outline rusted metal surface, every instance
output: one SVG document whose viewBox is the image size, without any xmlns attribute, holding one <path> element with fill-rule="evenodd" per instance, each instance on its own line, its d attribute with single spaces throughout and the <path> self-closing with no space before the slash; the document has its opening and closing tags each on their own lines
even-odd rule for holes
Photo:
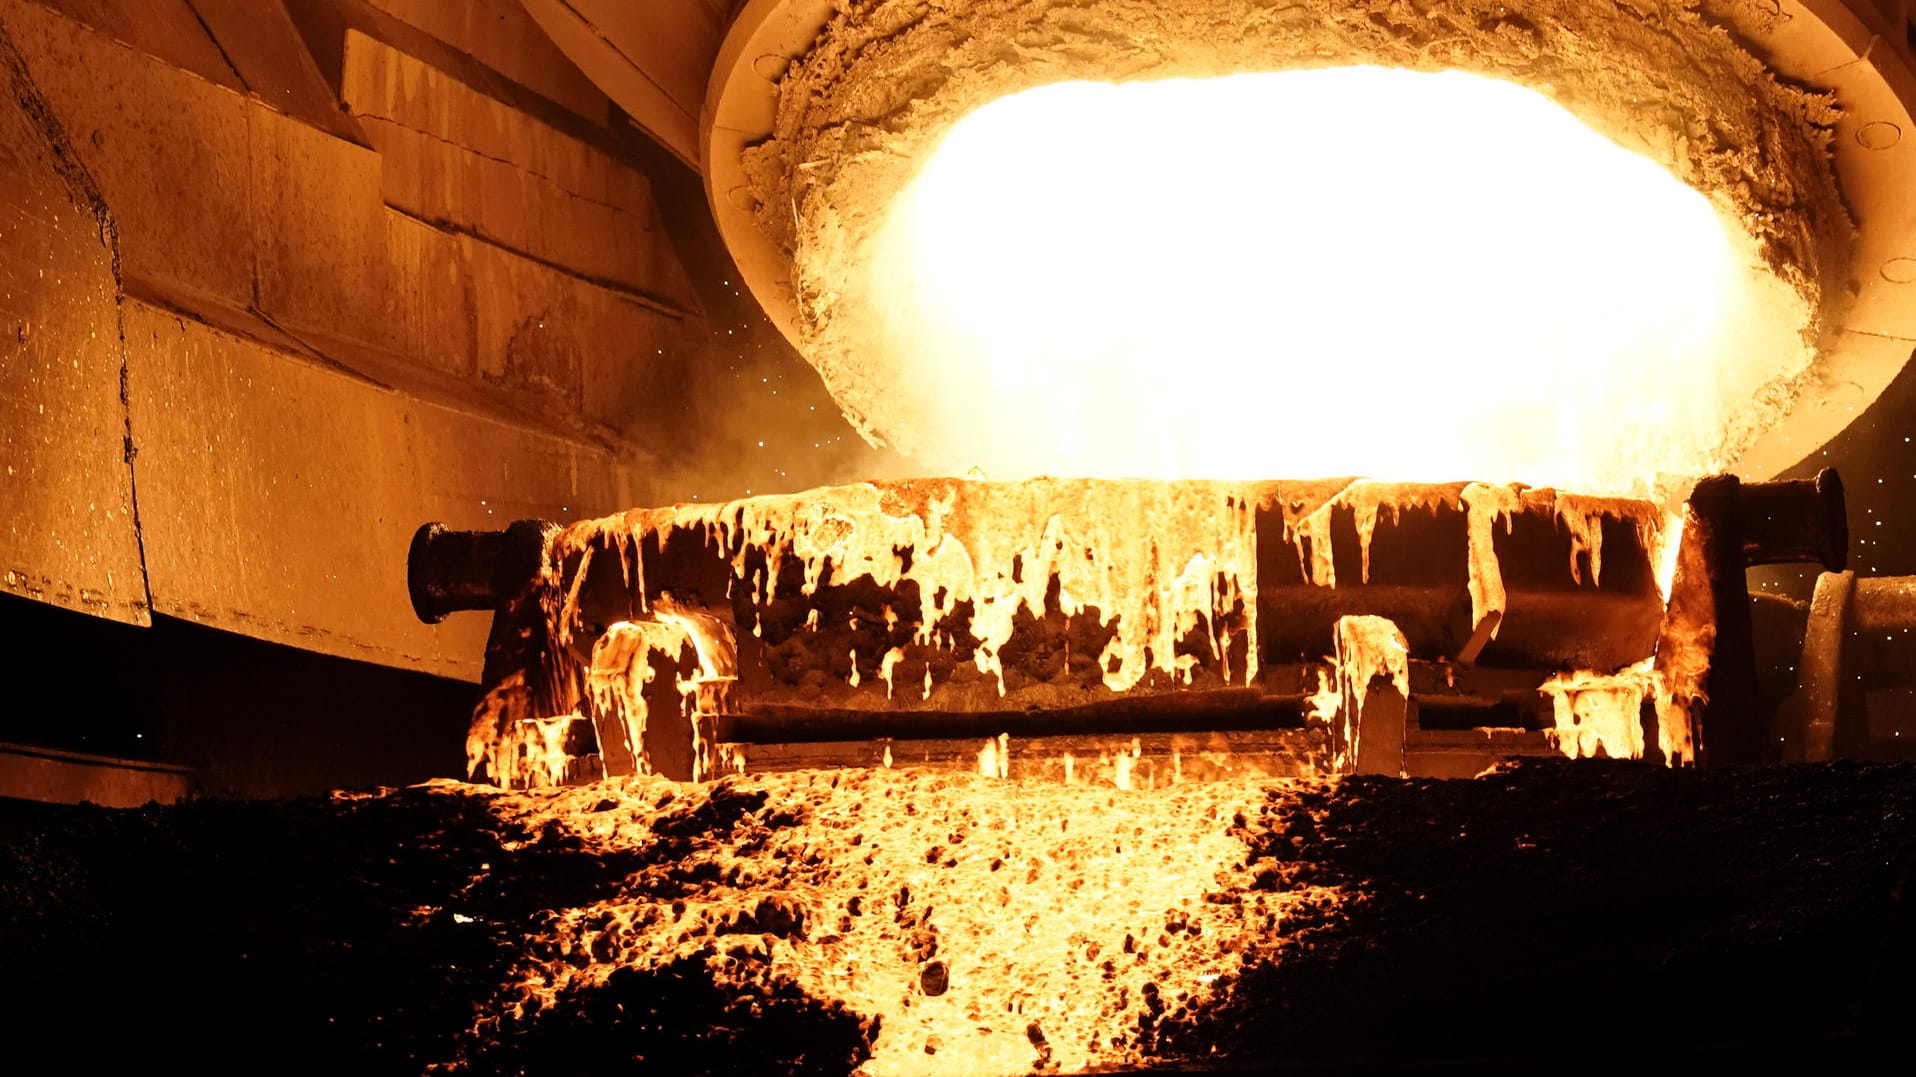
<svg viewBox="0 0 1916 1077">
<path fill-rule="evenodd" d="M 1093 731 L 1109 735 L 1176 734 L 1302 728 L 1308 716 L 1305 697 L 1240 687 L 1135 698 L 1122 696 L 1097 704 L 1023 711 L 887 710 L 760 705 L 719 718 L 718 734 L 721 741 L 757 744 L 843 740 L 873 741 L 921 739 L 978 740 L 1004 734 L 1020 739 L 1065 736 Z"/>
<path fill-rule="evenodd" d="M 1067 783 L 1156 788 L 1181 782 L 1221 779 L 1282 777 L 1316 773 L 1329 748 L 1322 728 L 1278 728 L 1262 730 L 1219 731 L 1201 734 L 1149 733 L 1125 734 L 1086 733 L 1025 737 L 1002 735 L 986 738 L 889 738 L 755 744 L 746 749 L 750 774 L 821 768 L 910 768 Z"/>
<path fill-rule="evenodd" d="M 122 353 L 115 273 L 115 237 L 97 186 L 73 161 L 68 136 L 17 52 L 8 30 L 0 26 L 0 77 L 9 91 L 0 104 L 0 272 L 0 591 L 137 624 L 148 623 L 147 594 L 135 517 L 122 379 Z"/>
<path fill-rule="evenodd" d="M 1827 469 L 1812 480 L 1782 480 L 1744 484 L 1733 476 L 1714 476 L 1698 483 L 1689 501 L 1687 524 L 1673 591 L 1670 623 L 1691 634 L 1708 657 L 1698 656 L 1709 672 L 1702 686 L 1707 696 L 1700 722 L 1701 755 L 1716 763 L 1755 763 L 1772 755 L 1760 713 L 1754 631 L 1750 614 L 1746 569 L 1756 565 L 1809 562 L 1839 571 L 1847 561 L 1847 523 L 1840 479 Z M 1713 625 L 1708 635 L 1695 631 L 1697 626 Z"/>
<path fill-rule="evenodd" d="M 1737 521 L 1743 549 L 1742 558 L 1746 567 L 1795 563 L 1816 564 L 1831 572 L 1841 572 L 1847 564 L 1849 541 L 1846 504 L 1842 482 L 1836 470 L 1825 468 L 1811 479 L 1782 480 L 1740 483 L 1737 501 Z"/>
<path fill-rule="evenodd" d="M 1916 577 L 1859 578 L 1849 571 L 1819 576 L 1809 614 L 1795 692 L 1779 707 L 1777 736 L 1787 760 L 1816 762 L 1841 757 L 1908 758 L 1916 746 L 1916 678 Z"/>
<path fill-rule="evenodd" d="M 1844 689 L 1844 643 L 1849 617 L 1849 609 L 1858 579 L 1852 571 L 1823 573 L 1817 580 L 1806 625 L 1795 693 L 1780 706 L 1778 720 L 1784 761 L 1823 761 L 1833 758 L 1837 721 Z"/>
</svg>

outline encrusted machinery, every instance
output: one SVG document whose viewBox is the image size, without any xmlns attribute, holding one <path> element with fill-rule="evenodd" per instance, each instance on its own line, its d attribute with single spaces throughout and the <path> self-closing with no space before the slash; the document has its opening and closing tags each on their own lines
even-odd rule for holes
<svg viewBox="0 0 1916 1077">
<path fill-rule="evenodd" d="M 1916 621 L 1916 577 L 1859 578 L 1852 572 L 1828 572 L 1819 576 L 1806 621 L 1800 660 L 1796 665 L 1795 691 L 1778 708 L 1773 739 L 1783 758 L 1793 761 L 1821 761 L 1839 757 L 1907 758 L 1916 745 Z"/>
<path fill-rule="evenodd" d="M 1842 569 L 1847 539 L 1840 482 L 1828 471 L 1814 479 L 1745 484 L 1725 475 L 1702 481 L 1679 514 L 1637 501 L 1477 484 L 916 480 L 829 488 L 718 505 L 649 509 L 563 527 L 525 520 L 500 533 L 420 528 L 408 562 L 415 610 L 430 622 L 457 610 L 493 610 L 483 698 L 468 747 L 471 766 L 502 785 L 646 771 L 689 780 L 735 771 L 854 765 L 930 765 L 1141 786 L 1224 775 L 1362 772 L 1464 776 L 1512 754 L 1635 756 L 1674 764 L 1763 758 L 1744 568 L 1792 560 Z"/>
</svg>

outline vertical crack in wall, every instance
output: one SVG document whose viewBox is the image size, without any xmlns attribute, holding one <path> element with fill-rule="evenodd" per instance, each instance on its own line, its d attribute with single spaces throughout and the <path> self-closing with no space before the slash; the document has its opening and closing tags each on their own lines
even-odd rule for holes
<svg viewBox="0 0 1916 1077">
<path fill-rule="evenodd" d="M 152 598 L 139 510 L 135 461 L 137 453 L 131 417 L 130 376 L 124 314 L 126 296 L 118 229 L 102 190 L 73 149 L 72 144 L 53 109 L 33 81 L 26 63 L 4 28 L 0 24 L 0 69 L 4 69 L 10 95 L 30 124 L 45 139 L 56 172 L 74 203 L 91 214 L 97 225 L 99 236 L 109 253 L 114 292 L 114 323 L 111 330 L 119 349 L 118 392 L 123 433 L 123 457 L 127 470 L 129 516 L 140 570 L 140 597 L 133 602 L 139 613 L 151 616 Z"/>
</svg>

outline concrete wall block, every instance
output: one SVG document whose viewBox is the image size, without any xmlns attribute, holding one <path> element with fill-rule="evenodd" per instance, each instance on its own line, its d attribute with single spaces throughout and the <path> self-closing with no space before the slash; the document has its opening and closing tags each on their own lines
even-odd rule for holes
<svg viewBox="0 0 1916 1077">
<path fill-rule="evenodd" d="M 419 624 L 408 605 L 404 557 L 412 531 L 433 518 L 461 528 L 500 527 L 520 517 L 581 518 L 628 506 L 640 492 L 627 469 L 602 450 L 418 401 L 143 304 L 130 303 L 126 312 L 133 430 L 139 454 L 141 514 L 155 608 L 171 615 L 322 652 L 474 680 L 479 674 L 487 618 L 458 616 L 436 627 Z"/>
<path fill-rule="evenodd" d="M 651 220 L 613 205 L 575 196 L 543 178 L 502 162 L 480 159 L 478 171 L 483 177 L 475 231 L 513 248 L 594 279 L 617 282 L 670 301 L 685 302 L 676 292 L 677 262 L 664 236 L 653 228 Z"/>
<path fill-rule="evenodd" d="M 583 412 L 594 421 L 625 429 L 637 415 L 652 418 L 651 412 L 673 413 L 669 402 L 685 400 L 691 389 L 684 384 L 688 371 L 684 361 L 686 336 L 695 330 L 694 324 L 668 316 L 613 291 L 588 285 L 579 290 L 586 323 L 593 327 L 583 338 Z M 671 446 L 654 446 L 656 450 L 669 451 Z"/>
<path fill-rule="evenodd" d="M 683 320 L 640 303 L 620 292 L 587 282 L 481 241 L 468 239 L 466 244 L 475 292 L 487 300 L 477 306 L 478 372 L 487 382 L 523 393 L 540 393 L 597 423 L 618 427 L 631 417 L 628 405 L 677 384 L 673 365 L 684 328 Z"/>
<path fill-rule="evenodd" d="M 509 123 L 516 111 L 469 87 L 427 63 L 357 31 L 346 32 L 340 92 L 350 114 L 375 117 L 458 144 L 486 156 L 515 161 L 525 153 L 515 146 Z"/>
<path fill-rule="evenodd" d="M 484 298 L 478 309 L 478 373 L 487 383 L 521 393 L 530 393 L 576 413 L 584 397 L 584 337 L 602 328 L 589 322 L 580 300 L 580 282 L 486 242 L 468 239 L 464 241 L 476 292 Z"/>
<path fill-rule="evenodd" d="M 720 46 L 730 13 L 702 0 L 541 0 L 519 0 L 549 37 L 595 79 L 643 129 L 691 166 L 698 167 L 698 117 L 709 72 Z"/>
<path fill-rule="evenodd" d="M 401 278 L 392 262 L 387 214 L 381 195 L 381 167 L 379 155 L 257 105 L 247 112 L 253 138 L 252 168 L 258 231 L 258 307 L 266 317 L 296 333 L 304 330 L 347 339 L 403 354 L 407 341 L 420 338 L 420 327 L 405 321 L 406 312 L 395 289 Z"/>
<path fill-rule="evenodd" d="M 63 16 L 22 0 L 0 0 L 0 20 L 26 60 L 31 80 L 52 107 L 78 156 L 102 189 L 119 229 L 123 271 L 131 280 L 158 280 L 244 308 L 253 293 L 254 220 L 249 175 L 248 101 L 243 96 L 103 36 Z"/>
<path fill-rule="evenodd" d="M 469 269 L 465 247 L 455 235 L 399 213 L 387 211 L 389 258 L 395 270 L 394 303 L 402 313 L 398 323 L 412 330 L 403 345 L 404 354 L 426 368 L 469 381 L 478 380 L 477 297 Z"/>
<path fill-rule="evenodd" d="M 671 243 L 658 212 L 656 208 L 643 220 L 620 213 L 618 226 L 609 232 L 617 248 L 613 256 L 622 264 L 632 267 L 631 272 L 653 283 L 647 293 L 678 309 L 695 312 L 701 309 L 685 267 Z"/>
<path fill-rule="evenodd" d="M 564 217 L 562 210 L 540 206 L 535 189 L 536 179 L 514 164 L 467 153 L 442 143 L 449 157 L 461 158 L 452 165 L 477 181 L 472 185 L 477 197 L 462 204 L 447 204 L 442 211 L 469 230 L 517 251 L 543 255 L 537 248 L 548 246 L 536 233 L 552 220 Z M 560 192 L 558 198 L 576 202 Z"/>
<path fill-rule="evenodd" d="M 217 45 L 221 59 L 232 65 L 248 91 L 273 108 L 345 139 L 358 140 L 361 136 L 343 110 L 336 94 L 323 76 L 281 0 L 175 0 L 187 4 Z M 140 7 L 122 2 L 121 7 Z"/>
<path fill-rule="evenodd" d="M 607 307 L 602 316 L 607 323 L 624 323 L 620 335 L 600 340 L 587 352 L 583 366 L 583 413 L 590 419 L 614 428 L 657 454 L 669 455 L 684 448 L 671 442 L 690 436 L 684 425 L 685 405 L 692 393 L 686 361 L 689 325 L 610 295 L 601 300 Z"/>
<path fill-rule="evenodd" d="M 40 6 L 56 10 L 106 36 L 173 65 L 231 89 L 244 91 L 245 85 L 186 0 L 36 0 Z"/>
<path fill-rule="evenodd" d="M 83 182 L 62 178 L 49 132 L 11 98 L 0 100 L 0 263 L 0 591 L 135 624 L 148 624 L 146 587 L 139 552 L 126 447 L 125 411 L 119 396 L 121 359 L 110 237 L 103 233 Z"/>
<path fill-rule="evenodd" d="M 462 3 L 449 3 L 444 0 L 367 0 L 374 7 L 463 51 L 493 70 L 568 109 L 595 122 L 606 122 L 610 101 L 550 41 L 516 0 L 468 0 Z"/>
<path fill-rule="evenodd" d="M 615 282 L 678 306 L 691 306 L 690 294 L 657 216 L 648 181 L 638 170 L 472 89 L 423 62 L 358 33 L 349 33 L 342 82 L 347 104 L 386 161 L 385 195 L 389 204 L 426 219 L 443 222 L 592 278 Z"/>
</svg>

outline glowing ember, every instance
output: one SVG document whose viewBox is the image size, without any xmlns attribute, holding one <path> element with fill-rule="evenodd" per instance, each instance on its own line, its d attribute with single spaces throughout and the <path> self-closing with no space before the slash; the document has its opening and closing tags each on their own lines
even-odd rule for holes
<svg viewBox="0 0 1916 1077">
<path fill-rule="evenodd" d="M 1748 439 L 1754 396 L 1806 369 L 1811 314 L 1794 290 L 1764 269 L 1753 240 L 1693 188 L 1595 133 L 1539 92 L 1476 76 L 1363 67 L 1126 84 L 1058 83 L 1001 98 L 958 122 L 895 204 L 835 306 L 836 334 L 866 332 L 872 356 L 856 373 L 821 366 L 834 391 L 876 432 L 939 471 L 980 466 L 999 479 L 1041 474 L 1231 478 L 1287 473 L 1446 481 L 1477 475 L 1605 493 L 1642 493 L 1663 474 L 1694 476 L 1721 468 Z"/>
</svg>

